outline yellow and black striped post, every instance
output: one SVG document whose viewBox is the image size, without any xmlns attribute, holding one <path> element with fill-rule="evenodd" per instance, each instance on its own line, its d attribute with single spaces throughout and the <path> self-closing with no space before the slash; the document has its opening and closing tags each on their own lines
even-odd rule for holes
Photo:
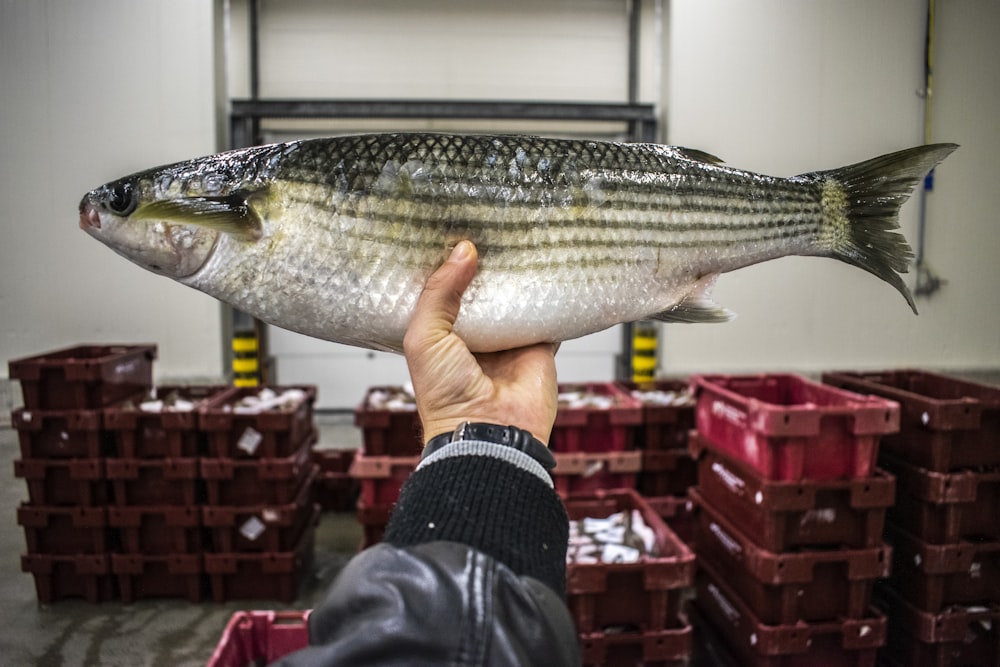
<svg viewBox="0 0 1000 667">
<path fill-rule="evenodd" d="M 233 335 L 232 344 L 233 360 L 232 358 L 233 384 L 237 387 L 254 387 L 260 385 L 259 342 L 255 329 L 235 331 Z"/>
<path fill-rule="evenodd" d="M 633 327 L 631 367 L 632 371 L 632 381 L 636 383 L 649 383 L 654 381 L 657 367 L 658 328 L 655 322 L 647 321 L 635 322 Z"/>
</svg>

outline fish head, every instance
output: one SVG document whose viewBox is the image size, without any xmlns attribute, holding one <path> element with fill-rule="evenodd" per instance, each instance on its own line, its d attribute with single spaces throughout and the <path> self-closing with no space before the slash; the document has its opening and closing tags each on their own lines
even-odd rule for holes
<svg viewBox="0 0 1000 667">
<path fill-rule="evenodd" d="M 233 156 L 215 157 L 161 167 L 121 178 L 92 190 L 83 197 L 79 206 L 79 226 L 86 232 L 129 260 L 153 272 L 178 280 L 193 276 L 206 264 L 223 234 L 254 241 L 261 235 L 261 222 L 252 203 L 259 191 L 245 190 L 243 181 L 234 174 Z"/>
</svg>

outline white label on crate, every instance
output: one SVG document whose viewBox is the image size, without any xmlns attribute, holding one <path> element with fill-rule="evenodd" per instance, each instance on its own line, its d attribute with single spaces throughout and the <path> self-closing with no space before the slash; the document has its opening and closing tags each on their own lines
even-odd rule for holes
<svg viewBox="0 0 1000 667">
<path fill-rule="evenodd" d="M 740 620 L 740 614 L 737 610 L 713 583 L 709 583 L 708 588 L 709 592 L 715 600 L 717 605 L 730 620 L 734 622 Z"/>
<path fill-rule="evenodd" d="M 745 487 L 745 481 L 730 471 L 720 463 L 716 462 L 712 464 L 712 470 L 720 479 L 727 488 L 734 493 L 742 495 Z"/>
<path fill-rule="evenodd" d="M 732 554 L 740 554 L 742 551 L 740 544 L 735 540 L 720 526 L 713 521 L 710 525 L 710 530 L 724 547 Z"/>
<path fill-rule="evenodd" d="M 973 562 L 970 567 L 969 576 L 974 579 L 982 578 L 982 562 Z"/>
<path fill-rule="evenodd" d="M 744 426 L 748 415 L 743 411 L 722 401 L 716 400 L 711 404 L 711 411 L 712 415 L 739 426 Z"/>
<path fill-rule="evenodd" d="M 266 508 L 262 511 L 261 515 L 265 523 L 277 523 L 281 518 L 280 511 L 272 508 Z"/>
<path fill-rule="evenodd" d="M 261 536 L 266 529 L 266 525 L 255 516 L 251 516 L 248 520 L 244 522 L 240 528 L 240 533 L 249 540 L 254 541 Z"/>
<path fill-rule="evenodd" d="M 247 427 L 240 437 L 237 443 L 237 447 L 251 455 L 255 453 L 263 439 L 263 435 L 251 427 Z"/>
<path fill-rule="evenodd" d="M 837 515 L 835 508 L 818 508 L 804 512 L 800 521 L 800 526 L 805 526 L 811 524 L 831 524 L 836 521 Z"/>
<path fill-rule="evenodd" d="M 128 361 L 120 362 L 115 365 L 113 372 L 116 375 L 127 375 L 132 373 L 137 370 L 139 361 L 134 359 Z"/>
</svg>

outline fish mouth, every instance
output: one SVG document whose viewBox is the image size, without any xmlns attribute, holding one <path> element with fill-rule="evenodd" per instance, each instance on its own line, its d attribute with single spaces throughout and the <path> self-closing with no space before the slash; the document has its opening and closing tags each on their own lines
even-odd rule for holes
<svg viewBox="0 0 1000 667">
<path fill-rule="evenodd" d="M 96 208 L 85 197 L 81 202 L 79 208 L 80 217 L 79 218 L 79 225 L 82 230 L 90 232 L 93 231 L 99 231 L 101 227 L 100 215 Z"/>
</svg>

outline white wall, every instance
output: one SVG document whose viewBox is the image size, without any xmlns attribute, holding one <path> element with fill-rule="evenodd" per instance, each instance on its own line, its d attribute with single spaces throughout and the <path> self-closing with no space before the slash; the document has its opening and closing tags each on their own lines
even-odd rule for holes
<svg viewBox="0 0 1000 667">
<path fill-rule="evenodd" d="M 156 342 L 159 346 L 158 375 L 219 377 L 222 355 L 219 305 L 213 299 L 133 266 L 79 229 L 77 206 L 85 192 L 105 182 L 143 168 L 216 151 L 215 70 L 213 4 L 202 0 L 139 2 L 132 0 L 0 0 L 0 198 L 0 361 L 85 342 Z"/>
<path fill-rule="evenodd" d="M 736 321 L 720 326 L 665 326 L 664 367 L 669 372 L 795 369 L 805 371 L 844 367 L 910 366 L 949 368 L 1000 366 L 1000 232 L 994 202 L 1000 171 L 996 157 L 1000 144 L 1000 4 L 993 1 L 938 1 L 933 138 L 963 144 L 937 171 L 936 190 L 929 196 L 926 258 L 948 284 L 931 298 L 918 300 L 919 316 L 913 316 L 896 291 L 867 273 L 825 258 L 787 258 L 722 276 L 715 293 L 718 302 L 740 313 Z M 830 3 L 771 0 L 677 0 L 671 4 L 667 120 L 669 142 L 706 149 L 736 166 L 781 176 L 838 166 L 922 142 L 922 102 L 914 92 L 921 88 L 925 4 L 903 0 L 852 0 Z M 915 197 L 903 208 L 903 230 L 915 246 L 918 205 Z"/>
<path fill-rule="evenodd" d="M 0 0 L 0 226 L 0 361 L 84 341 L 156 341 L 161 348 L 157 369 L 162 377 L 220 374 L 221 327 L 217 303 L 201 294 L 145 272 L 118 257 L 77 229 L 77 203 L 86 190 L 130 171 L 216 150 L 215 6 L 202 0 L 89 0 Z M 1000 96 L 1000 5 L 992 0 L 938 0 L 935 137 L 964 144 L 939 171 L 929 210 L 928 260 L 949 283 L 937 296 L 919 302 L 921 316 L 914 317 L 894 290 L 865 273 L 827 259 L 790 258 L 724 276 L 716 292 L 719 302 L 741 313 L 736 322 L 718 326 L 666 327 L 666 371 L 816 369 L 843 366 L 997 367 L 1000 363 L 1000 261 L 1000 236 L 992 203 L 998 179 Z M 924 3 L 898 0 L 805 3 L 794 0 L 674 0 L 671 8 L 665 103 L 669 140 L 717 153 L 732 165 L 782 175 L 837 165 L 921 142 L 921 106 L 913 91 L 920 87 Z M 414 54 L 385 43 L 354 57 L 403 63 Z M 904 210 L 904 229 L 913 240 L 917 207 L 911 202 Z M 504 84 L 515 89 L 534 74 L 521 68 Z M 426 69 L 429 90 L 441 91 L 437 71 Z M 576 76 L 593 76 L 582 66 Z"/>
</svg>

